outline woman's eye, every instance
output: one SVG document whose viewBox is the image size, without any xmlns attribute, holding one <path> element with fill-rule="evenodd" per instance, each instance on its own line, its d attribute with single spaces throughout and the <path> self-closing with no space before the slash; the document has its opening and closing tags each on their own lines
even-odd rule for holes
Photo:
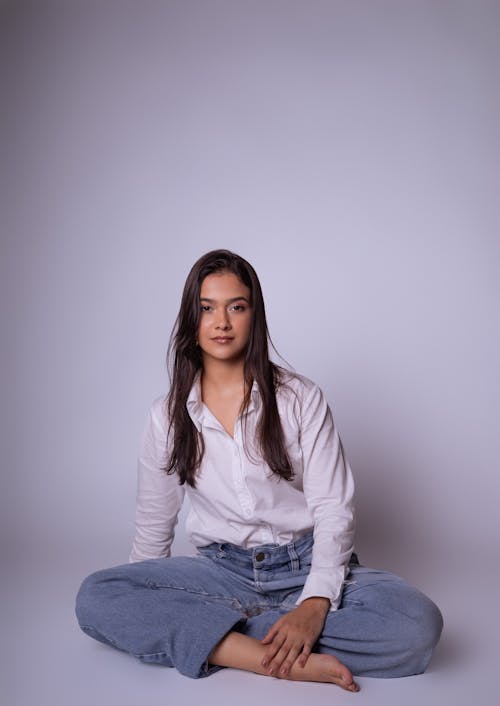
<svg viewBox="0 0 500 706">
<path fill-rule="evenodd" d="M 235 311 L 244 311 L 245 309 L 246 308 L 242 305 L 233 305 L 232 309 Z"/>
<path fill-rule="evenodd" d="M 201 305 L 201 311 L 205 312 L 209 311 L 211 307 L 208 305 Z"/>
</svg>

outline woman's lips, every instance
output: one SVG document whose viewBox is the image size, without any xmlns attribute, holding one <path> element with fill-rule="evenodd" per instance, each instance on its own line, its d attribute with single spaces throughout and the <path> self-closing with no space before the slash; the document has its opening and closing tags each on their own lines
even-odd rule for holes
<svg viewBox="0 0 500 706">
<path fill-rule="evenodd" d="M 218 343 L 225 344 L 230 343 L 233 339 L 234 338 L 224 337 L 218 337 L 211 339 Z"/>
</svg>

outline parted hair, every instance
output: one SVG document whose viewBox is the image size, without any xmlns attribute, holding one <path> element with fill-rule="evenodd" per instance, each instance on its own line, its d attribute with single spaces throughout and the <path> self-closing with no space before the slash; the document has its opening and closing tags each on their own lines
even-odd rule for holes
<svg viewBox="0 0 500 706">
<path fill-rule="evenodd" d="M 189 273 L 184 286 L 180 307 L 169 341 L 167 359 L 170 381 L 170 389 L 166 399 L 166 413 L 169 421 L 167 439 L 167 463 L 163 470 L 170 474 L 177 473 L 181 484 L 188 483 L 191 487 L 196 487 L 196 476 L 201 464 L 205 448 L 202 435 L 197 429 L 188 413 L 186 403 L 196 376 L 203 366 L 202 353 L 197 343 L 197 338 L 201 307 L 200 302 L 201 285 L 206 276 L 215 273 L 234 273 L 250 291 L 250 304 L 252 311 L 250 334 L 244 361 L 245 392 L 240 414 L 248 407 L 253 381 L 257 382 L 262 401 L 262 407 L 256 430 L 256 446 L 273 473 L 287 481 L 293 478 L 292 468 L 286 449 L 283 431 L 276 401 L 276 393 L 283 380 L 285 370 L 269 359 L 269 335 L 261 286 L 254 268 L 243 258 L 228 250 L 220 249 L 208 252 L 196 261 Z"/>
</svg>

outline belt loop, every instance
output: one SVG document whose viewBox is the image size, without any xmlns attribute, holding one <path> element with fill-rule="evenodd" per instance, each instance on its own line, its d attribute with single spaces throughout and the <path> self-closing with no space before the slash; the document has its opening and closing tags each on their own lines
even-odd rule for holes
<svg viewBox="0 0 500 706">
<path fill-rule="evenodd" d="M 298 571 L 300 567 L 299 557 L 296 550 L 294 542 L 287 544 L 287 548 L 291 563 L 291 571 Z"/>
</svg>

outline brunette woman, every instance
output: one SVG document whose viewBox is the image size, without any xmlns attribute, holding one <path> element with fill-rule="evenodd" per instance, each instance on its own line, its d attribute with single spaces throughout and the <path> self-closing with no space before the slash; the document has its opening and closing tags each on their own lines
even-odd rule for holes
<svg viewBox="0 0 500 706">
<path fill-rule="evenodd" d="M 353 676 L 398 677 L 425 671 L 442 630 L 442 615 L 429 598 L 394 574 L 361 566 L 354 551 L 353 479 L 331 412 L 320 388 L 310 380 L 270 362 L 264 302 L 258 277 L 249 262 L 228 250 L 215 250 L 201 257 L 189 272 L 169 347 L 169 359 L 172 363 L 170 391 L 153 403 L 146 420 L 139 457 L 136 533 L 128 564 L 96 572 L 84 580 L 77 599 L 77 615 L 82 630 L 98 640 L 128 652 L 143 661 L 176 667 L 181 673 L 194 678 L 206 676 L 225 666 L 288 679 L 332 682 L 351 692 L 359 690 Z M 186 494 L 192 506 L 185 526 L 198 555 L 169 556 L 179 511 Z"/>
</svg>

